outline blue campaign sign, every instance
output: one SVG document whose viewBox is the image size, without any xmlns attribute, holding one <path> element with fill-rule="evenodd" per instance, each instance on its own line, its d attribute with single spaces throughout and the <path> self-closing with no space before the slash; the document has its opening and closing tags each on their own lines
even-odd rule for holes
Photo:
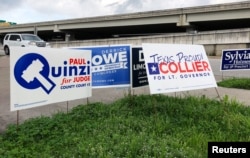
<svg viewBox="0 0 250 158">
<path fill-rule="evenodd" d="M 222 51 L 222 55 L 221 70 L 241 70 L 250 69 L 250 49 L 237 49 L 233 50 L 224 50 Z"/>
<path fill-rule="evenodd" d="M 81 47 L 76 47 L 73 49 L 91 50 L 92 52 L 92 87 L 95 88 L 116 87 L 125 87 L 130 86 L 130 58 L 131 46 L 129 45 L 111 45 L 109 46 L 103 46 Z"/>
</svg>

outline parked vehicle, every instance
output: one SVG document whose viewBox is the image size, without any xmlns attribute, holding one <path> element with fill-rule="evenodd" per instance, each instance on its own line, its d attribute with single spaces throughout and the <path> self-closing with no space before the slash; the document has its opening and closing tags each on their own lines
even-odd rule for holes
<svg viewBox="0 0 250 158">
<path fill-rule="evenodd" d="M 14 46 L 27 47 L 50 47 L 49 43 L 46 42 L 36 35 L 32 34 L 25 34 L 9 33 L 11 34 L 6 34 L 3 41 L 3 48 L 6 55 L 9 55 L 10 53 L 10 47 Z"/>
</svg>

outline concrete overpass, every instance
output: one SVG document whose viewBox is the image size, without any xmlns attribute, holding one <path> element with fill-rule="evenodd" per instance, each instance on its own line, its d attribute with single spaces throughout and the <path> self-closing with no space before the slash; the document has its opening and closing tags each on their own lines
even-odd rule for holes
<svg viewBox="0 0 250 158">
<path fill-rule="evenodd" d="M 134 36 L 150 34 L 175 33 L 186 32 L 186 30 L 193 29 L 200 31 L 198 32 L 205 31 L 218 30 L 242 28 L 250 28 L 250 1 L 243 2 L 223 4 L 194 7 L 164 10 L 141 12 L 129 14 L 124 14 L 108 16 L 103 16 L 95 17 L 53 21 L 49 21 L 34 23 L 20 24 L 9 27 L 0 27 L 0 34 L 5 34 L 11 32 L 28 32 L 37 34 L 47 40 L 51 40 L 58 35 L 70 35 L 71 39 L 81 40 L 86 39 L 99 39 L 106 38 Z"/>
<path fill-rule="evenodd" d="M 187 43 L 193 43 L 209 45 L 214 45 L 239 43 L 244 44 L 239 47 L 249 47 L 250 11 L 250 1 L 243 1 L 245 2 L 232 3 L 213 5 L 193 7 L 163 10 L 143 12 L 128 14 L 124 14 L 108 16 L 104 16 L 53 21 L 49 21 L 34 23 L 20 24 L 13 26 L 0 28 L 0 34 L 3 35 L 10 32 L 25 32 L 38 34 L 39 36 L 48 41 L 56 41 L 51 43 L 54 47 L 82 45 L 113 44 L 133 42 L 129 44 L 139 44 L 144 41 L 151 42 Z"/>
</svg>

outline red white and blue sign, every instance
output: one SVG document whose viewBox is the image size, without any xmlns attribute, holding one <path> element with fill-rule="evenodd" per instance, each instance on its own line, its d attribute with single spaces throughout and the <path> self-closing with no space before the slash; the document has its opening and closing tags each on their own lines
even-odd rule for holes
<svg viewBox="0 0 250 158">
<path fill-rule="evenodd" d="M 92 87 L 95 88 L 121 87 L 129 87 L 130 85 L 130 74 L 131 64 L 130 60 L 131 46 L 129 45 L 107 45 L 103 46 L 99 46 L 79 47 L 70 47 L 71 49 L 86 50 L 91 50 L 92 52 Z"/>
<path fill-rule="evenodd" d="M 10 63 L 11 95 L 11 111 L 25 109 L 49 104 L 57 102 L 67 101 L 72 100 L 89 97 L 92 95 L 91 80 L 92 82 L 91 69 L 91 51 L 87 50 L 83 51 L 61 49 L 43 48 L 29 48 L 11 47 Z"/>
<path fill-rule="evenodd" d="M 170 44 L 142 44 L 145 62 L 147 70 L 147 74 L 149 83 L 150 91 L 151 95 L 152 94 L 183 91 L 214 87 L 217 87 L 217 85 L 210 65 L 205 51 L 204 47 L 200 45 L 192 45 Z"/>
<path fill-rule="evenodd" d="M 228 70 L 245 70 L 250 69 L 250 49 L 229 49 L 227 50 L 223 50 L 222 53 L 221 70 L 225 71 Z"/>
</svg>

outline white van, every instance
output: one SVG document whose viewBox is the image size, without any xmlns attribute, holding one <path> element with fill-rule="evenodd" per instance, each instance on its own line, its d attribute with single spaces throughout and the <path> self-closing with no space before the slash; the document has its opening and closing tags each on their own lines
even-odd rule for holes
<svg viewBox="0 0 250 158">
<path fill-rule="evenodd" d="M 9 34 L 6 34 L 3 41 L 3 46 L 5 54 L 8 55 L 10 54 L 10 49 L 8 49 L 12 46 L 29 47 L 31 46 L 36 47 L 50 47 L 49 43 L 48 43 L 44 41 L 36 35 L 32 34 L 22 34 L 13 33 Z"/>
</svg>

